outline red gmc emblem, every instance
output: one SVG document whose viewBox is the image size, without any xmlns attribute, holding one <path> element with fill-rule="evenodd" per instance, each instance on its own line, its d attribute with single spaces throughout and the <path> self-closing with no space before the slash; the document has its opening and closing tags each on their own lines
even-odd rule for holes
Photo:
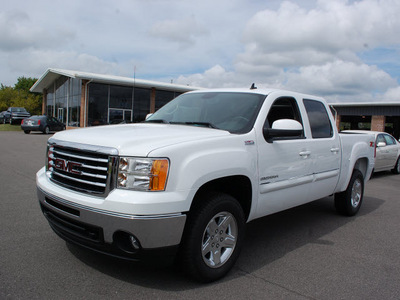
<svg viewBox="0 0 400 300">
<path fill-rule="evenodd" d="M 81 166 L 82 164 L 65 160 L 64 159 L 56 158 L 54 161 L 54 168 L 60 170 L 74 174 L 80 175 L 82 173 L 77 168 Z"/>
</svg>

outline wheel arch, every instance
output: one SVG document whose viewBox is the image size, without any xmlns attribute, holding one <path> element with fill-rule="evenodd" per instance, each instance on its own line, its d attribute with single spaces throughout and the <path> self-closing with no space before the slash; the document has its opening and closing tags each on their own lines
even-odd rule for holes
<svg viewBox="0 0 400 300">
<path fill-rule="evenodd" d="M 364 180 L 364 182 L 367 177 L 368 166 L 369 162 L 368 159 L 364 157 L 357 160 L 354 165 L 353 171 L 354 173 L 354 170 L 359 170 L 363 176 Z"/>
<path fill-rule="evenodd" d="M 191 204 L 190 211 L 194 210 L 200 205 L 204 195 L 211 192 L 218 192 L 227 194 L 231 196 L 237 200 L 241 206 L 245 215 L 246 221 L 250 214 L 251 207 L 252 201 L 252 187 L 251 180 L 247 177 L 243 175 L 236 175 L 234 176 L 229 176 L 215 179 L 203 184 L 197 191 Z"/>
</svg>

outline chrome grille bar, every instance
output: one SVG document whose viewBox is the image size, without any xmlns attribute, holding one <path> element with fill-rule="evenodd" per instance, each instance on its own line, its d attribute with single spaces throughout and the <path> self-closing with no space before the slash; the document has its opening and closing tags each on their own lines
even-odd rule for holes
<svg viewBox="0 0 400 300">
<path fill-rule="evenodd" d="M 51 181 L 64 187 L 86 193 L 104 197 L 115 187 L 115 179 L 118 160 L 117 158 L 118 152 L 115 148 L 93 146 L 60 141 L 53 139 L 49 139 L 48 148 L 48 168 L 47 173 Z"/>
</svg>

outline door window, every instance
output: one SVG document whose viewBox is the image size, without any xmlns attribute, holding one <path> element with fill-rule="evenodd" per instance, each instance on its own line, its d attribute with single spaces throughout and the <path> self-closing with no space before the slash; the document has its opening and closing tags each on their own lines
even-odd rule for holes
<svg viewBox="0 0 400 300">
<path fill-rule="evenodd" d="M 264 128 L 272 128 L 273 123 L 278 120 L 285 119 L 295 120 L 299 122 L 299 123 L 303 125 L 298 106 L 296 101 L 294 98 L 286 97 L 282 97 L 275 100 L 271 107 L 264 125 Z M 288 137 L 280 138 L 274 138 L 278 140 L 283 140 L 304 138 L 304 133 L 299 136 Z"/>
<path fill-rule="evenodd" d="M 395 145 L 396 143 L 396 141 L 392 137 L 388 135 L 384 135 L 385 140 L 387 145 Z"/>
</svg>

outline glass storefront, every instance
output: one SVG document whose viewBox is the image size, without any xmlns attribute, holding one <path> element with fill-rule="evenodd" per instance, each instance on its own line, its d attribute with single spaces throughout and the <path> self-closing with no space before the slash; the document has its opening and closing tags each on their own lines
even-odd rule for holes
<svg viewBox="0 0 400 300">
<path fill-rule="evenodd" d="M 127 87 L 126 86 L 108 85 L 96 83 L 90 83 L 88 89 L 89 89 L 88 96 L 89 101 L 88 114 L 88 126 L 111 124 L 138 122 L 145 120 L 146 115 L 150 113 L 151 89 Z M 156 90 L 155 96 L 156 110 L 177 96 L 181 93 Z"/>
<path fill-rule="evenodd" d="M 81 96 L 82 88 L 81 80 L 73 78 L 62 76 L 53 83 L 47 90 L 47 105 L 45 113 L 49 116 L 52 116 L 58 119 L 62 122 L 67 126 L 78 127 L 80 123 Z"/>
<path fill-rule="evenodd" d="M 145 120 L 146 115 L 150 112 L 152 89 L 104 84 L 91 82 L 87 86 L 88 91 L 86 100 L 88 105 L 87 120 L 87 126 L 91 126 L 122 123 L 140 122 Z M 47 115 L 57 118 L 69 127 L 80 127 L 83 120 L 80 119 L 82 92 L 85 85 L 82 86 L 82 80 L 78 79 L 61 76 L 47 89 L 47 105 L 45 111 Z M 182 93 L 157 90 L 155 92 L 155 109 L 157 110 L 164 105 Z"/>
</svg>

